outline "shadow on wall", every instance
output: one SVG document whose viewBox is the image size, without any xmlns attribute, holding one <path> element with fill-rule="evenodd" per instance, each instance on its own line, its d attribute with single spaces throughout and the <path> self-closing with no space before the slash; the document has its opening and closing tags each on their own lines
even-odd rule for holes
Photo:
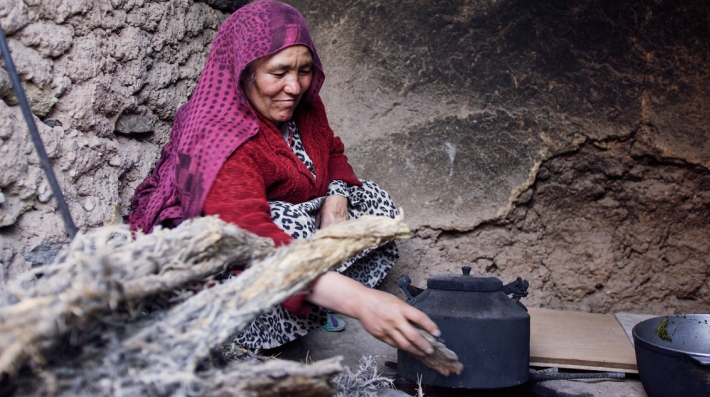
<svg viewBox="0 0 710 397">
<path fill-rule="evenodd" d="M 576 149 L 580 142 L 628 136 L 642 124 L 655 124 L 656 133 L 643 137 L 671 156 L 710 166 L 708 117 L 710 106 L 707 100 L 710 76 L 705 66 L 710 55 L 710 34 L 706 16 L 710 14 L 710 6 L 700 1 L 677 3 L 592 1 L 552 2 L 503 1 L 429 2 L 414 1 L 384 5 L 362 1 L 345 10 L 322 10 L 314 23 L 327 32 L 364 32 L 326 43 L 325 62 L 334 57 L 343 64 L 342 52 L 364 64 L 349 74 L 362 74 L 362 79 L 350 80 L 350 75 L 329 75 L 334 96 L 347 96 L 351 102 L 340 102 L 341 109 L 334 109 L 336 123 L 358 109 L 358 101 L 366 101 L 371 111 L 356 113 L 358 121 L 340 123 L 338 131 L 349 141 L 349 135 L 367 135 L 371 138 L 349 148 L 359 175 L 382 182 L 408 211 L 409 222 L 414 225 L 463 230 L 499 216 L 515 187 L 531 182 L 528 177 L 536 164 L 552 155 Z M 380 127 L 380 133 L 371 133 L 367 126 Z M 384 103 L 391 92 L 394 103 Z M 331 61 L 337 73 L 346 73 Z"/>
<path fill-rule="evenodd" d="M 694 0 L 675 2 L 639 1 L 462 1 L 379 3 L 359 0 L 343 7 L 306 0 L 292 3 L 306 12 L 330 74 L 326 94 L 335 128 L 350 143 L 349 153 L 359 175 L 382 184 L 405 210 L 408 222 L 418 229 L 416 237 L 402 244 L 402 260 L 385 287 L 395 292 L 394 279 L 408 272 L 419 286 L 430 274 L 454 272 L 467 263 L 482 273 L 498 275 L 507 281 L 521 275 L 531 280 L 531 297 L 538 305 L 595 311 L 699 311 L 707 307 L 710 248 L 707 243 L 709 211 L 710 122 L 710 3 Z"/>
</svg>

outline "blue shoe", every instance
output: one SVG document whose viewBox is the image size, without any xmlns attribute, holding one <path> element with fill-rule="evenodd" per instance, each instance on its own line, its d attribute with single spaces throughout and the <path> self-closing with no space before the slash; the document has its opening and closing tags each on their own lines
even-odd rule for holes
<svg viewBox="0 0 710 397">
<path fill-rule="evenodd" d="M 326 324 L 318 328 L 330 332 L 337 332 L 342 331 L 345 327 L 345 321 L 342 319 L 334 316 L 327 312 L 327 320 Z"/>
</svg>

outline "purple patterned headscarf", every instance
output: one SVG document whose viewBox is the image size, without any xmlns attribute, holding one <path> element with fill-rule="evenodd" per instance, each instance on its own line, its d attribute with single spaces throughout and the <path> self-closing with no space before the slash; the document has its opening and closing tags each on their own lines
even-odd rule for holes
<svg viewBox="0 0 710 397">
<path fill-rule="evenodd" d="M 310 48 L 315 68 L 310 88 L 301 99 L 309 103 L 314 102 L 324 81 L 324 73 L 305 21 L 301 14 L 289 5 L 271 0 L 264 0 L 245 5 L 227 18 L 214 38 L 211 51 L 193 95 L 177 112 L 170 139 L 164 148 L 152 174 L 137 187 L 132 200 L 132 211 L 128 219 L 133 230 L 141 229 L 148 234 L 158 224 L 173 226 L 187 219 L 201 215 L 204 202 L 218 173 L 229 156 L 244 142 L 259 131 L 259 123 L 256 113 L 239 84 L 241 74 L 250 62 L 296 44 L 304 45 Z"/>
</svg>

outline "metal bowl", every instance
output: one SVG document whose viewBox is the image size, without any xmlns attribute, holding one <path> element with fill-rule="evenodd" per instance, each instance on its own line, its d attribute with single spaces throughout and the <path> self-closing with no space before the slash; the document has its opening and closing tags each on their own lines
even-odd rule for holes
<svg viewBox="0 0 710 397">
<path fill-rule="evenodd" d="M 696 396 L 710 396 L 710 314 L 688 314 L 657 317 L 639 323 L 632 329 L 639 375 L 649 397 Z"/>
</svg>

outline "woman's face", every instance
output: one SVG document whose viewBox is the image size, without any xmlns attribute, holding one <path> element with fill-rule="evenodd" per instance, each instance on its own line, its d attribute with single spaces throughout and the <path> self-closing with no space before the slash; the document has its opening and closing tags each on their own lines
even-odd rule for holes
<svg viewBox="0 0 710 397">
<path fill-rule="evenodd" d="M 311 53 L 308 47 L 301 45 L 295 45 L 283 49 L 275 54 L 257 59 L 253 69 L 255 80 L 244 88 L 245 94 L 254 108 L 263 116 L 275 123 L 284 122 L 290 120 L 303 94 L 309 89 L 312 79 L 313 62 Z"/>
</svg>

